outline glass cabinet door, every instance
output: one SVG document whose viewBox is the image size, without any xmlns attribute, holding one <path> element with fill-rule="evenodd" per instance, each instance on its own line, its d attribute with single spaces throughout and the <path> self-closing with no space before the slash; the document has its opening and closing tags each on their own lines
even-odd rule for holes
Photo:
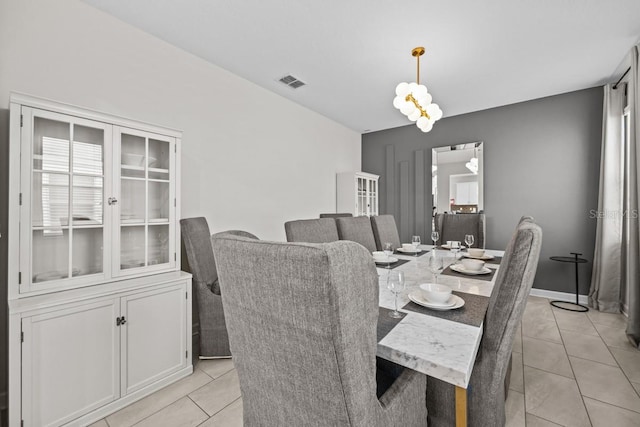
<svg viewBox="0 0 640 427">
<path fill-rule="evenodd" d="M 56 286 L 56 281 L 104 273 L 105 258 L 104 247 L 105 219 L 103 202 L 105 191 L 106 142 L 110 139 L 109 129 L 105 124 L 33 109 L 26 109 L 25 113 L 27 129 L 23 131 L 22 154 L 31 153 L 31 156 L 23 156 L 23 182 L 30 182 L 30 188 L 22 188 L 23 195 L 30 194 L 30 221 L 22 226 L 21 240 L 30 239 L 30 244 L 23 245 L 30 248 L 29 258 L 24 257 L 21 271 L 31 271 L 30 282 L 23 279 L 22 283 L 35 289 Z M 23 263 L 29 261 L 30 268 Z"/>
<path fill-rule="evenodd" d="M 367 184 L 366 179 L 361 177 L 356 177 L 357 185 L 357 204 L 356 208 L 357 214 L 356 216 L 363 216 L 367 215 Z"/>
<path fill-rule="evenodd" d="M 374 179 L 370 179 L 369 182 L 369 204 L 368 202 L 369 208 L 369 216 L 373 216 L 378 215 L 378 208 L 377 204 L 378 196 L 377 198 L 378 188 L 377 181 Z"/>
<path fill-rule="evenodd" d="M 116 141 L 119 141 L 118 166 L 119 171 L 116 185 L 120 194 L 113 203 L 117 205 L 117 234 L 114 239 L 119 243 L 116 249 L 116 261 L 114 267 L 114 275 L 133 274 L 143 269 L 164 269 L 175 266 L 174 245 L 175 189 L 172 184 L 175 173 L 175 139 L 130 129 L 116 128 Z"/>
</svg>

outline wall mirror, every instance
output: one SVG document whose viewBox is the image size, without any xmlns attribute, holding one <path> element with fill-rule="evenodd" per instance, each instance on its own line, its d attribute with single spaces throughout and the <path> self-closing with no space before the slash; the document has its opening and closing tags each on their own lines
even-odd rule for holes
<svg viewBox="0 0 640 427">
<path fill-rule="evenodd" d="M 474 142 L 442 147 L 432 148 L 432 198 L 433 214 L 438 213 L 477 213 L 483 210 L 483 141 Z"/>
</svg>

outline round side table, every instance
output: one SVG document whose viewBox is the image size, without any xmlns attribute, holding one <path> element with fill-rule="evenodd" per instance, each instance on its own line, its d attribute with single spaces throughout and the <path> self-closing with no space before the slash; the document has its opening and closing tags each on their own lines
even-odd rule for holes
<svg viewBox="0 0 640 427">
<path fill-rule="evenodd" d="M 575 256 L 573 257 L 553 256 L 549 258 L 555 261 L 569 263 L 574 263 L 575 267 L 576 302 L 575 303 L 564 301 L 555 300 L 550 302 L 551 305 L 558 308 L 570 311 L 583 312 L 589 311 L 589 307 L 579 304 L 579 291 L 578 268 L 578 264 L 585 263 L 589 262 L 583 258 L 578 258 L 582 253 L 572 253 L 570 254 Z M 568 304 L 576 307 L 572 308 L 559 305 L 557 304 Z"/>
</svg>

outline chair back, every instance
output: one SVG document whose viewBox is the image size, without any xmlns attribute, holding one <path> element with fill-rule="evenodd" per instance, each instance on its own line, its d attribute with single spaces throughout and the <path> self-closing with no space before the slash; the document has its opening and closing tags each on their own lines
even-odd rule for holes
<svg viewBox="0 0 640 427">
<path fill-rule="evenodd" d="M 193 276 L 194 283 L 204 284 L 211 288 L 214 283 L 217 279 L 217 275 L 211 243 L 211 235 L 206 218 L 202 217 L 180 219 L 182 240 L 183 239 L 185 246 L 185 250 L 190 270 Z"/>
<path fill-rule="evenodd" d="M 516 231 L 507 247 L 498 272 L 487 310 L 483 340 L 483 348 L 494 352 L 503 353 L 506 358 L 510 357 L 515 332 L 522 317 L 528 296 L 533 284 L 540 254 L 542 237 L 542 229 L 532 221 L 521 221 Z"/>
<path fill-rule="evenodd" d="M 350 213 L 322 213 L 318 216 L 321 218 L 332 218 L 347 217 L 351 217 L 354 216 Z"/>
<path fill-rule="evenodd" d="M 468 404 L 470 427 L 505 426 L 505 379 L 510 361 L 515 334 L 523 314 L 527 298 L 533 283 L 541 248 L 542 230 L 530 217 L 522 217 L 506 249 L 498 271 L 485 318 L 483 336 L 471 377 L 469 386 L 472 390 Z M 430 425 L 455 425 L 454 387 L 449 384 L 429 378 L 427 397 Z"/>
<path fill-rule="evenodd" d="M 528 296 L 534 280 L 540 254 L 542 238 L 542 229 L 530 219 L 520 222 L 505 252 L 498 271 L 493 291 L 491 295 L 485 319 L 483 340 L 479 355 L 482 360 L 475 362 L 485 366 L 478 369 L 479 377 L 474 380 L 480 383 L 477 387 L 482 388 L 482 392 L 504 402 L 504 383 L 510 360 L 515 335 L 523 314 Z M 488 411 L 494 412 L 501 417 L 503 411 Z"/>
<path fill-rule="evenodd" d="M 374 425 L 379 405 L 376 396 L 376 328 L 378 312 L 378 277 L 370 254 L 360 246 L 351 242 L 337 242 L 324 244 L 290 243 L 259 241 L 232 236 L 221 236 L 213 239 L 231 348 L 243 398 L 244 425 Z"/>
<path fill-rule="evenodd" d="M 330 218 L 321 218 L 319 219 L 313 219 L 289 221 L 285 223 L 285 230 L 287 242 L 327 243 L 339 240 L 337 227 L 334 219 Z"/>
<path fill-rule="evenodd" d="M 362 216 L 360 217 L 351 217 L 337 218 L 335 219 L 337 226 L 340 240 L 347 240 L 359 243 L 371 252 L 376 251 L 377 249 L 370 220 L 369 217 Z"/>
<path fill-rule="evenodd" d="M 486 230 L 484 214 L 444 214 L 440 213 L 435 215 L 435 230 L 439 232 L 441 245 L 450 240 L 464 242 L 465 235 L 470 234 L 474 235 L 475 241 L 473 247 L 485 249 L 485 234 Z"/>
<path fill-rule="evenodd" d="M 398 248 L 401 247 L 401 243 L 396 223 L 393 215 L 381 215 L 370 217 L 372 228 L 377 249 L 379 251 L 383 250 L 383 245 L 387 242 L 392 243 L 394 248 Z"/>
</svg>

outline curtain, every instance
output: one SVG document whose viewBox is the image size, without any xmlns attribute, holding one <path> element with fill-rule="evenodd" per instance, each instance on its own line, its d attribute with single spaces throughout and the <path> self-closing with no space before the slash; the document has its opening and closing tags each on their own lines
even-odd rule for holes
<svg viewBox="0 0 640 427">
<path fill-rule="evenodd" d="M 624 216 L 622 256 L 623 274 L 623 283 L 626 287 L 628 294 L 628 312 L 629 316 L 626 333 L 629 339 L 636 347 L 640 349 L 640 212 L 639 208 L 640 190 L 639 174 L 640 164 L 640 150 L 637 146 L 640 142 L 640 85 L 638 65 L 640 49 L 640 45 L 635 45 L 631 52 L 631 65 L 627 96 L 630 109 L 629 126 L 630 136 L 628 146 L 625 150 L 625 164 L 628 168 L 624 174 L 624 212 L 628 214 Z"/>
<path fill-rule="evenodd" d="M 596 213 L 590 212 L 597 220 L 596 237 L 591 285 L 589 296 L 589 305 L 597 310 L 609 312 L 619 312 L 621 304 L 621 258 L 623 210 L 623 167 L 622 118 L 625 98 L 624 94 L 625 86 L 621 85 L 615 90 L 612 84 L 604 86 L 602 141 L 598 209 Z"/>
</svg>

